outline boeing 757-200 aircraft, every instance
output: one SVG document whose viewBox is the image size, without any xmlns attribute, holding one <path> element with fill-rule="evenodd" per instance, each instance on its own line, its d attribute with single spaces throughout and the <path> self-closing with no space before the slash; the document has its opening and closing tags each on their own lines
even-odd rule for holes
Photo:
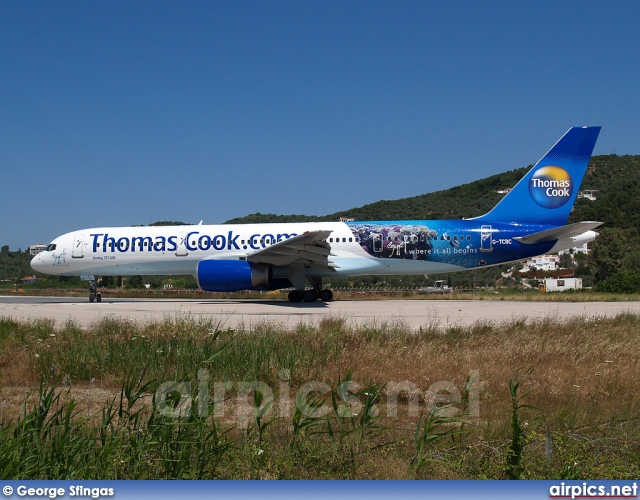
<svg viewBox="0 0 640 500">
<path fill-rule="evenodd" d="M 322 286 L 323 278 L 360 275 L 404 275 L 453 272 L 510 262 L 574 247 L 594 240 L 599 222 L 566 224 L 601 127 L 575 127 L 570 129 L 491 211 L 483 216 L 460 220 L 353 221 L 347 222 L 135 227 L 100 227 L 75 231 L 60 236 L 32 260 L 31 267 L 38 272 L 65 276 L 88 275 L 111 276 L 142 275 L 194 275 L 201 289 L 209 291 L 268 290 L 292 288 L 288 296 L 290 301 L 331 301 L 333 293 Z"/>
</svg>

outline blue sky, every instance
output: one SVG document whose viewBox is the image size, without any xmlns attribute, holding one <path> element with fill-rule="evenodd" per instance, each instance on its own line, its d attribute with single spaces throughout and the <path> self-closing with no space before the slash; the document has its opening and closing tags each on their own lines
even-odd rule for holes
<svg viewBox="0 0 640 500">
<path fill-rule="evenodd" d="M 7 0 L 0 3 L 0 167 L 2 174 L 0 243 L 16 250 L 80 228 L 141 224 L 161 220 L 218 223 L 255 212 L 322 215 L 386 199 L 397 199 L 443 189 L 536 162 L 571 125 L 601 125 L 603 129 L 593 154 L 640 154 L 638 118 L 640 114 L 640 3 L 634 1 L 440 2 L 339 1 L 113 2 Z"/>
</svg>

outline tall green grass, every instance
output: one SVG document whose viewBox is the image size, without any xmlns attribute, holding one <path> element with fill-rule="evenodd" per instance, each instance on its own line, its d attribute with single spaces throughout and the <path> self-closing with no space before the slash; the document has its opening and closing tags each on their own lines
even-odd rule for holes
<svg viewBox="0 0 640 500">
<path fill-rule="evenodd" d="M 151 398 L 150 383 L 141 384 L 129 378 L 123 386 L 120 397 L 103 403 L 98 412 L 87 418 L 80 410 L 77 400 L 65 398 L 65 393 L 42 383 L 31 408 L 27 401 L 15 422 L 3 421 L 0 425 L 0 476 L 6 479 L 168 478 L 166 479 L 216 477 L 216 468 L 230 444 L 214 419 L 202 419 L 193 414 L 169 419 L 156 416 L 153 410 L 145 412 L 140 400 Z"/>
</svg>

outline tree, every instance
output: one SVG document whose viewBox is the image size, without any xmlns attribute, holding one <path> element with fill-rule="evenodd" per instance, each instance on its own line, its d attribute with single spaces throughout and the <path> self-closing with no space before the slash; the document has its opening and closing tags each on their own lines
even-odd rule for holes
<svg viewBox="0 0 640 500">
<path fill-rule="evenodd" d="M 130 277 L 127 281 L 125 288 L 130 289 L 139 289 L 144 288 L 144 284 L 142 276 L 138 275 L 135 275 Z"/>
<path fill-rule="evenodd" d="M 7 245 L 3 245 L 1 248 L 0 252 L 3 253 L 9 253 L 9 246 Z"/>
<path fill-rule="evenodd" d="M 634 271 L 640 271 L 640 257 L 635 249 L 640 248 L 640 236 L 636 228 L 623 229 L 614 227 L 600 230 L 600 235 L 594 243 L 590 261 L 595 269 L 595 275 L 596 281 L 603 281 L 612 276 L 621 270 Z"/>
<path fill-rule="evenodd" d="M 626 270 L 617 273 L 602 281 L 596 285 L 596 290 L 603 292 L 616 293 L 640 293 L 640 273 L 632 271 Z"/>
<path fill-rule="evenodd" d="M 188 225 L 188 223 L 186 223 L 179 221 L 156 221 L 158 222 L 151 223 L 150 226 L 177 226 Z"/>
<path fill-rule="evenodd" d="M 560 257 L 558 264 L 559 264 L 559 268 L 564 269 L 573 269 L 574 265 L 573 264 L 573 259 L 569 253 L 563 253 Z"/>
</svg>

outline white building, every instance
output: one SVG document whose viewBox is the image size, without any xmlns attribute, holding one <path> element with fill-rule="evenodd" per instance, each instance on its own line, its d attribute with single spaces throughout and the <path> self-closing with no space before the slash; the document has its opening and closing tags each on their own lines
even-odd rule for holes
<svg viewBox="0 0 640 500">
<path fill-rule="evenodd" d="M 580 198 L 585 198 L 594 201 L 597 199 L 596 196 L 597 190 L 583 190 L 578 192 L 577 196 L 578 200 Z"/>
<path fill-rule="evenodd" d="M 540 256 L 534 257 L 526 260 L 523 269 L 519 272 L 528 272 L 533 266 L 537 270 L 553 271 L 557 269 L 559 265 L 560 256 L 556 255 L 542 255 Z"/>
<path fill-rule="evenodd" d="M 588 248 L 587 243 L 584 243 L 584 244 L 578 247 L 574 247 L 570 249 L 558 251 L 558 255 L 561 255 L 569 253 L 569 254 L 574 255 L 577 253 L 581 253 L 588 254 L 589 252 Z"/>
<path fill-rule="evenodd" d="M 39 243 L 40 244 L 29 246 L 29 251 L 31 255 L 36 255 L 45 250 L 46 250 L 46 245 Z"/>
<path fill-rule="evenodd" d="M 562 291 L 572 289 L 582 289 L 582 278 L 548 278 L 539 283 L 539 290 L 542 292 L 549 292 Z"/>
</svg>

